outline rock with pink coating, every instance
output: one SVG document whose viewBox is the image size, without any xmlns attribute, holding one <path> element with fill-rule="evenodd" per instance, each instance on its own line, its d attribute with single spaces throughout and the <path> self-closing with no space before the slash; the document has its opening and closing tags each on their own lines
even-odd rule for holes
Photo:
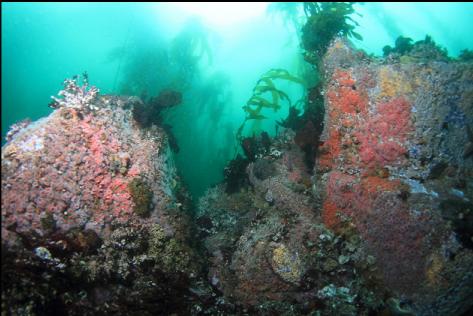
<svg viewBox="0 0 473 316">
<path fill-rule="evenodd" d="M 61 106 L 48 116 L 30 124 L 12 134 L 1 152 L 2 181 L 1 211 L 2 221 L 2 293 L 2 314 L 42 314 L 46 313 L 73 314 L 128 314 L 146 305 L 146 311 L 157 313 L 188 313 L 189 304 L 176 301 L 198 277 L 198 262 L 188 242 L 189 223 L 183 208 L 186 203 L 176 198 L 178 178 L 173 165 L 165 132 L 156 125 L 142 130 L 132 118 L 132 107 L 142 101 L 133 97 L 99 96 L 86 109 L 76 106 Z M 66 103 L 75 98 L 69 97 L 61 101 Z"/>
<path fill-rule="evenodd" d="M 473 64 L 469 62 L 448 62 L 411 55 L 402 56 L 397 60 L 369 58 L 343 40 L 336 40 L 329 49 L 324 59 L 325 81 L 325 124 L 315 168 L 316 193 L 323 223 L 337 233 L 343 232 L 347 224 L 353 226 L 363 241 L 363 248 L 374 257 L 381 282 L 393 297 L 399 298 L 404 310 L 409 310 L 416 315 L 459 315 L 471 313 L 473 289 L 473 241 L 472 237 L 473 219 L 473 162 L 469 150 L 472 138 L 471 127 L 473 123 Z"/>
<path fill-rule="evenodd" d="M 115 100 L 105 96 L 100 102 L 111 104 L 102 108 L 96 113 L 84 114 L 73 108 L 61 108 L 47 117 L 26 127 L 2 148 L 2 228 L 27 236 L 33 234 L 42 237 L 46 237 L 52 234 L 65 233 L 73 229 L 91 229 L 101 238 L 106 237 L 113 225 L 126 223 L 139 226 L 152 222 L 160 223 L 171 235 L 175 230 L 164 215 L 164 210 L 175 207 L 176 202 L 172 192 L 176 177 L 174 170 L 168 160 L 169 156 L 165 133 L 158 129 L 143 131 L 135 127 L 128 110 L 118 107 L 112 103 L 131 102 L 125 99 Z M 132 193 L 145 195 L 149 191 L 148 205 L 136 205 L 139 198 Z M 141 192 L 133 189 L 132 184 L 138 181 L 142 184 Z M 147 209 L 146 214 L 138 210 L 139 207 Z"/>
</svg>

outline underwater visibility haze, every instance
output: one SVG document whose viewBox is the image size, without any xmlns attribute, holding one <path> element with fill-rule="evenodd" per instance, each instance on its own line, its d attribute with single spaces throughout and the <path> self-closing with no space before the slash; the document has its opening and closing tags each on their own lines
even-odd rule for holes
<svg viewBox="0 0 473 316">
<path fill-rule="evenodd" d="M 188 3 L 3 3 L 2 14 L 2 315 L 281 315 L 469 315 L 473 310 L 473 26 L 473 3 L 360 3 L 354 2 Z"/>
</svg>

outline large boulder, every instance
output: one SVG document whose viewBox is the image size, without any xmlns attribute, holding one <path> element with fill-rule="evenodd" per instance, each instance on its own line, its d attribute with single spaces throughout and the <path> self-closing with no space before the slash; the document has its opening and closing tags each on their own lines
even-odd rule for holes
<svg viewBox="0 0 473 316">
<path fill-rule="evenodd" d="M 81 95 L 70 95 L 56 104 L 58 108 L 48 116 L 21 128 L 13 129 L 1 151 L 2 184 L 2 313 L 15 315 L 38 314 L 112 314 L 189 312 L 191 306 L 181 298 L 192 297 L 189 287 L 197 278 L 199 270 L 198 260 L 189 244 L 189 223 L 182 201 L 178 201 L 179 182 L 171 157 L 166 134 L 163 130 L 155 126 L 142 130 L 133 119 L 132 108 L 142 101 L 132 97 L 101 96 L 96 98 L 78 99 Z"/>
<path fill-rule="evenodd" d="M 326 82 L 325 87 L 325 126 L 315 172 L 317 178 L 316 191 L 324 224 L 335 231 L 342 231 L 346 223 L 353 225 L 362 238 L 363 247 L 374 257 L 384 285 L 393 295 L 405 303 L 406 308 L 420 315 L 459 315 L 471 308 L 473 293 L 473 166 L 473 63 L 437 61 L 426 58 L 405 56 L 386 60 L 369 58 L 339 39 L 329 49 L 324 61 Z"/>
</svg>

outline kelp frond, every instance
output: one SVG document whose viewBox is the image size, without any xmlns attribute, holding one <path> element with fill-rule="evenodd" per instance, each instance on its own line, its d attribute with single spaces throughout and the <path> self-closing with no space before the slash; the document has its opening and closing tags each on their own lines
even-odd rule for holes
<svg viewBox="0 0 473 316">
<path fill-rule="evenodd" d="M 275 81 L 280 80 L 291 82 L 305 86 L 304 81 L 298 77 L 291 75 L 286 69 L 271 69 L 261 76 L 253 89 L 253 94 L 242 108 L 245 111 L 246 115 L 244 120 L 237 132 L 237 141 L 241 140 L 244 127 L 247 121 L 252 120 L 260 120 L 267 119 L 267 117 L 261 113 L 265 109 L 273 109 L 275 113 L 282 107 L 281 102 L 288 104 L 289 109 L 293 106 L 291 100 L 287 93 L 282 90 L 277 88 Z M 301 100 L 295 103 L 300 104 Z"/>
</svg>

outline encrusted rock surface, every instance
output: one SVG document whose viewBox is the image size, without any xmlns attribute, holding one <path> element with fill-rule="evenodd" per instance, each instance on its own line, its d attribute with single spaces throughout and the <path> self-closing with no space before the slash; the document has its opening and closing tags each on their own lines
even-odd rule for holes
<svg viewBox="0 0 473 316">
<path fill-rule="evenodd" d="M 473 121 L 473 64 L 469 63 L 428 60 L 423 62 L 414 62 L 407 58 L 387 61 L 371 59 L 357 52 L 340 39 L 332 45 L 324 61 L 326 78 L 325 97 L 325 127 L 316 167 L 316 191 L 324 224 L 337 232 L 344 221 L 353 224 L 362 238 L 365 249 L 376 258 L 376 265 L 382 276 L 383 283 L 392 294 L 407 302 L 412 311 L 421 315 L 458 315 L 470 308 L 473 291 L 473 229 L 473 160 L 469 151 Z"/>
<path fill-rule="evenodd" d="M 192 296 L 188 289 L 197 281 L 199 261 L 189 244 L 189 221 L 181 201 L 177 201 L 178 179 L 171 159 L 166 134 L 156 126 L 143 130 L 132 119 L 131 109 L 140 99 L 127 97 L 102 96 L 94 101 L 93 111 L 84 111 L 76 107 L 61 106 L 47 117 L 28 125 L 13 135 L 2 149 L 2 313 L 15 315 L 68 314 L 113 314 L 190 312 Z M 184 304 L 180 299 L 186 295 L 190 297 Z"/>
<path fill-rule="evenodd" d="M 375 286 L 367 287 L 376 277 L 369 274 L 373 267 L 373 259 L 360 248 L 358 237 L 348 228 L 345 233 L 337 236 L 323 226 L 311 192 L 312 185 L 309 172 L 304 162 L 304 154 L 294 142 L 295 132 L 288 130 L 273 141 L 272 150 L 248 166 L 248 177 L 252 187 L 233 194 L 226 193 L 223 186 L 212 188 L 200 201 L 197 221 L 209 258 L 208 278 L 213 287 L 222 292 L 225 301 L 250 314 L 279 314 L 300 315 L 319 310 L 326 314 L 367 314 L 382 307 L 381 291 L 377 292 Z M 366 278 L 360 276 L 368 273 Z"/>
<path fill-rule="evenodd" d="M 167 160 L 169 156 L 165 133 L 159 130 L 142 131 L 134 126 L 129 111 L 112 104 L 94 113 L 83 114 L 72 108 L 60 108 L 49 116 L 27 126 L 2 148 L 2 228 L 14 227 L 15 233 L 24 233 L 33 231 L 40 236 L 47 234 L 52 227 L 44 227 L 49 217 L 55 232 L 63 233 L 75 228 L 91 229 L 101 237 L 108 234 L 107 227 L 114 224 L 135 223 L 139 225 L 150 222 L 149 218 L 136 216 L 136 206 L 129 183 L 138 178 L 148 190 L 153 193 L 153 201 L 149 201 L 150 220 L 160 223 L 171 233 L 175 232 L 168 218 L 163 216 L 166 209 L 177 208 L 172 191 L 176 181 L 172 164 Z M 132 106 L 133 99 L 116 99 L 104 97 L 98 102 L 109 103 L 121 103 L 125 106 Z"/>
<path fill-rule="evenodd" d="M 197 232 L 191 236 L 192 227 L 173 165 L 165 132 L 151 123 L 141 127 L 133 120 L 132 108 L 141 102 L 138 98 L 106 96 L 95 97 L 99 90 L 69 89 L 72 93 L 54 103 L 55 111 L 49 116 L 36 122 L 22 122 L 13 128 L 2 151 L 2 314 L 23 315 L 135 315 L 175 314 L 181 315 L 466 315 L 473 310 L 473 123 L 473 63 L 431 59 L 438 55 L 415 50 L 415 56 L 390 56 L 385 59 L 370 57 L 341 40 L 335 40 L 323 61 L 325 112 L 324 130 L 321 139 L 313 139 L 309 144 L 319 144 L 314 168 L 294 130 L 284 129 L 274 140 L 268 138 L 256 159 L 239 159 L 236 178 L 248 163 L 245 174 L 230 191 L 223 183 L 209 190 L 199 203 L 196 216 Z M 198 255 L 199 245 L 205 249 Z"/>
<path fill-rule="evenodd" d="M 208 279 L 212 286 L 221 292 L 226 302 L 239 306 L 250 313 L 274 314 L 359 315 L 377 314 L 388 315 L 465 315 L 472 309 L 473 285 L 473 239 L 473 135 L 473 65 L 469 63 L 404 56 L 384 59 L 370 57 L 339 39 L 330 46 L 324 60 L 324 76 L 325 120 L 314 170 L 309 170 L 302 152 L 294 142 L 295 134 L 287 129 L 271 143 L 273 155 L 268 152 L 249 164 L 246 175 L 251 186 L 229 195 L 222 186 L 211 189 L 200 202 L 197 221 L 210 261 Z"/>
</svg>

